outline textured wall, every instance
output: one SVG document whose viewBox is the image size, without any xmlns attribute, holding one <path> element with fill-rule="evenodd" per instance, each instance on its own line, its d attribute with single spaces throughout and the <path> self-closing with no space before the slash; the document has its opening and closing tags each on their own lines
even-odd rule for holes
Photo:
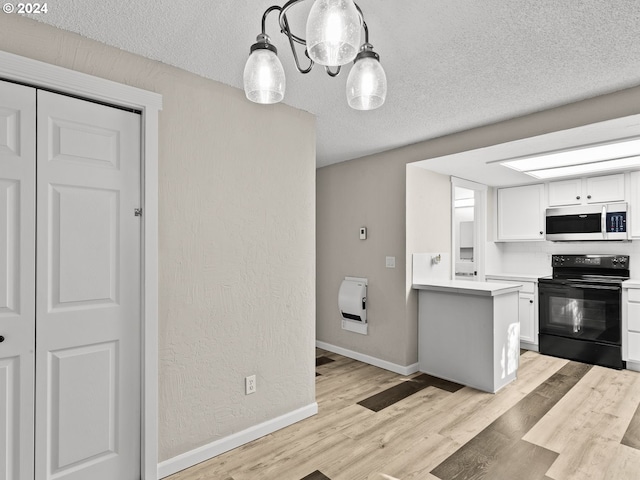
<svg viewBox="0 0 640 480">
<path fill-rule="evenodd" d="M 407 328 L 405 321 L 405 179 L 404 164 L 384 157 L 350 161 L 317 170 L 317 340 L 369 355 L 403 366 L 406 362 Z M 339 285 L 346 275 L 369 278 L 367 314 L 369 334 L 365 336 L 341 329 L 341 322 L 337 304 Z M 385 268 L 385 256 L 395 256 L 396 269 Z M 362 225 L 368 228 L 368 240 L 359 240 L 359 229 Z"/>
<path fill-rule="evenodd" d="M 15 15 L 0 14 L 0 49 L 163 94 L 164 108 L 160 115 L 159 172 L 160 316 L 159 457 L 164 460 L 314 402 L 315 228 L 315 121 L 311 115 L 283 105 L 261 107 L 245 101 L 244 92 Z M 244 376 L 257 374 L 257 394 L 244 396 Z"/>
<path fill-rule="evenodd" d="M 407 327 L 407 341 L 406 359 L 407 365 L 417 362 L 418 354 L 418 292 L 412 289 L 412 253 L 451 253 L 451 177 L 429 171 L 415 166 L 407 165 L 406 170 L 406 223 L 407 227 L 406 244 L 406 274 L 405 278 L 406 300 L 405 320 Z"/>
<path fill-rule="evenodd" d="M 417 362 L 417 298 L 411 290 L 411 259 L 404 252 L 422 251 L 450 251 L 450 178 L 413 167 L 411 175 L 405 173 L 405 161 L 400 157 L 383 154 L 321 168 L 317 172 L 317 319 L 317 340 L 404 366 Z M 362 335 L 343 330 L 337 306 L 337 298 L 340 282 L 346 276 L 359 276 L 368 278 L 368 335 Z M 385 268 L 385 256 L 396 256 L 396 269 Z M 358 229 L 361 225 L 368 228 L 368 240 L 359 240 Z M 412 230 L 406 223 L 409 219 L 414 220 Z"/>
<path fill-rule="evenodd" d="M 404 221 L 407 211 L 404 200 L 407 185 L 405 176 L 406 164 L 414 162 L 620 117 L 640 113 L 640 86 L 487 126 L 450 135 L 350 161 L 321 168 L 317 172 L 317 340 L 402 365 L 411 365 L 417 361 L 417 343 L 414 326 L 418 323 L 415 298 L 410 291 L 410 271 L 404 264 L 410 265 Z M 370 335 L 365 337 L 341 330 L 336 306 L 339 281 L 345 275 L 360 275 L 370 277 L 369 301 L 371 318 Z M 450 242 L 440 243 L 451 235 L 436 231 L 426 239 L 427 245 L 448 245 L 442 251 L 450 252 Z M 371 240 L 362 243 L 357 239 L 357 228 L 362 225 L 370 226 Z M 395 255 L 397 268 L 393 270 L 384 269 L 384 255 Z M 444 193 L 432 200 L 450 211 L 450 197 Z M 424 222 L 434 225 L 441 217 L 425 211 Z M 487 228 L 490 233 L 493 220 L 489 217 Z M 487 252 L 496 257 L 495 248 Z M 409 231 L 415 226 L 407 225 Z"/>
</svg>

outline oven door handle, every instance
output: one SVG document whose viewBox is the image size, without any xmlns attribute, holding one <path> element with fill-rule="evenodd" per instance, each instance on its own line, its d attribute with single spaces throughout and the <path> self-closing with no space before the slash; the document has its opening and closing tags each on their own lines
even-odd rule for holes
<svg viewBox="0 0 640 480">
<path fill-rule="evenodd" d="M 577 284 L 566 284 L 566 286 L 573 288 L 585 289 L 606 290 L 621 290 L 620 286 L 595 285 L 591 284 L 592 285 Z"/>
</svg>

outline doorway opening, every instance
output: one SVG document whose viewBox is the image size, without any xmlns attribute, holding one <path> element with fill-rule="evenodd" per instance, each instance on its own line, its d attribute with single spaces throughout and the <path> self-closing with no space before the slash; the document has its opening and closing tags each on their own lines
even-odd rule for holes
<svg viewBox="0 0 640 480">
<path fill-rule="evenodd" d="M 452 187 L 452 209 L 451 213 L 452 235 L 452 277 L 457 280 L 478 280 L 483 281 L 485 273 L 484 244 L 486 237 L 486 186 L 454 177 L 451 177 Z"/>
</svg>

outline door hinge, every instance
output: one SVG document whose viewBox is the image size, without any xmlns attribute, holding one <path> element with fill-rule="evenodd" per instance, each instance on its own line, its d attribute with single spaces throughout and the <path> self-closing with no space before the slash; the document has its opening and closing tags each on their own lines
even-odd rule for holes
<svg viewBox="0 0 640 480">
<path fill-rule="evenodd" d="M 142 208 L 135 208 L 134 211 L 134 215 L 137 216 L 142 216 Z"/>
</svg>

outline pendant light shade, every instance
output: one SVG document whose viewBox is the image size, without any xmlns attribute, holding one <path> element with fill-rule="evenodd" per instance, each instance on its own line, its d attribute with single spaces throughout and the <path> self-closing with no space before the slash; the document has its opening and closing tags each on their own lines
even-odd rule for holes
<svg viewBox="0 0 640 480">
<path fill-rule="evenodd" d="M 308 17 L 306 27 L 306 34 L 307 50 L 310 58 L 318 64 L 328 66 L 337 66 L 344 65 L 354 60 L 361 44 L 360 40 L 362 27 L 361 19 L 353 0 L 315 0 Z"/>
<path fill-rule="evenodd" d="M 245 65 L 244 74 L 244 88 L 247 99 L 253 102 L 263 104 L 279 103 L 284 97 L 286 83 L 284 69 L 277 55 L 276 47 L 269 42 L 268 36 L 264 35 L 259 35 L 257 39 L 257 43 L 251 46 L 251 53 Z"/>
<path fill-rule="evenodd" d="M 350 107 L 359 110 L 372 110 L 378 108 L 385 102 L 387 89 L 387 84 L 386 75 L 379 61 L 379 56 L 371 50 L 371 45 L 365 44 L 362 51 L 359 53 L 347 79 L 347 100 Z"/>
<path fill-rule="evenodd" d="M 279 31 L 286 36 L 293 56 L 296 70 L 302 74 L 309 74 L 316 63 L 324 66 L 325 72 L 331 77 L 337 77 L 344 65 L 354 62 L 347 80 L 347 98 L 349 106 L 358 110 L 371 110 L 379 107 L 386 101 L 387 83 L 385 72 L 380 63 L 378 54 L 374 52 L 369 40 L 369 30 L 361 9 L 353 0 L 314 0 L 306 22 L 306 39 L 294 34 L 291 29 L 287 13 L 290 9 L 305 0 L 288 0 L 283 6 L 273 5 L 265 10 L 262 17 L 261 31 L 255 44 L 251 45 L 250 54 L 244 69 L 244 87 L 246 96 L 250 101 L 262 104 L 276 103 L 283 100 L 285 91 L 285 74 L 281 63 L 277 56 L 277 50 L 266 33 L 266 19 L 271 12 L 278 12 Z M 307 58 L 302 64 L 295 44 L 304 45 L 304 53 Z M 361 32 L 365 37 L 361 44 Z"/>
</svg>

